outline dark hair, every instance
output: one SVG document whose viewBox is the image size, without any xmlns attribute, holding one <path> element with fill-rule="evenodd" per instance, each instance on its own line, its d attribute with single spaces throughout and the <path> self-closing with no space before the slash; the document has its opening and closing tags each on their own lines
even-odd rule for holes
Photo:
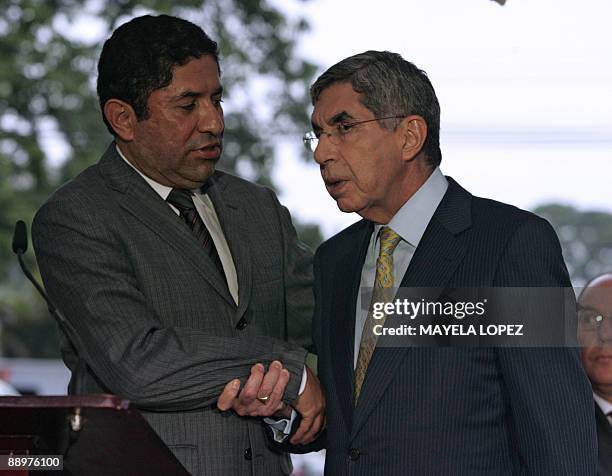
<svg viewBox="0 0 612 476">
<path fill-rule="evenodd" d="M 336 83 L 349 82 L 357 93 L 361 94 L 361 102 L 377 117 L 415 114 L 423 117 L 428 127 L 427 136 L 423 149 L 430 164 L 437 167 L 441 161 L 441 153 L 439 145 L 440 107 L 434 89 L 425 72 L 419 69 L 413 64 L 405 60 L 398 54 L 386 51 L 374 51 L 370 50 L 347 58 L 332 66 L 317 79 L 310 89 L 311 100 L 314 105 L 324 89 Z M 401 120 L 381 121 L 382 127 L 395 129 Z"/>
<path fill-rule="evenodd" d="M 172 80 L 173 67 L 186 64 L 189 60 L 210 54 L 218 64 L 218 45 L 199 26 L 182 19 L 166 15 L 154 16 L 146 15 L 134 19 L 120 26 L 104 44 L 98 63 L 97 91 L 104 122 L 112 135 L 114 131 L 104 116 L 104 103 L 113 98 L 122 100 L 131 105 L 135 111 L 138 120 L 148 119 L 147 100 L 152 91 L 167 86 Z"/>
</svg>

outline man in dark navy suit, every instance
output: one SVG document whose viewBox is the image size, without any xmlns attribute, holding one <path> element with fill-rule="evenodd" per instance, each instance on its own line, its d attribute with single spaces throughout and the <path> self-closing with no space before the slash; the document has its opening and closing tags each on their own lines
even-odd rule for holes
<svg viewBox="0 0 612 476">
<path fill-rule="evenodd" d="M 592 395 L 576 349 L 561 345 L 536 348 L 512 347 L 382 347 L 371 334 L 374 323 L 370 299 L 358 290 L 373 289 L 374 297 L 399 288 L 566 288 L 571 286 L 557 237 L 547 221 L 509 205 L 475 197 L 440 171 L 439 107 L 435 92 L 425 73 L 395 53 L 370 51 L 342 60 L 320 76 L 311 88 L 313 131 L 304 135 L 305 144 L 313 151 L 327 189 L 343 212 L 357 212 L 363 219 L 321 245 L 315 257 L 316 301 L 313 335 L 319 358 L 319 376 L 327 394 L 327 438 L 326 475 L 383 475 L 416 474 L 490 475 L 494 474 L 595 475 L 597 454 Z M 558 322 L 550 322 L 550 329 L 565 325 L 561 315 Z"/>
</svg>

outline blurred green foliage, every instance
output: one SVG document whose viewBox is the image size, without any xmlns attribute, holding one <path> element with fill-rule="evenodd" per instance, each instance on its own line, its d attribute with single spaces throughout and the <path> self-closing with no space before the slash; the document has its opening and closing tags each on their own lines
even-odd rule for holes
<svg viewBox="0 0 612 476">
<path fill-rule="evenodd" d="M 534 210 L 535 213 L 549 220 L 557 232 L 562 245 L 563 253 L 573 285 L 578 288 L 594 277 L 605 272 L 612 272 L 612 214 L 601 211 L 581 211 L 569 205 L 549 204 L 541 206 Z"/>
<path fill-rule="evenodd" d="M 308 24 L 303 18 L 287 16 L 266 0 L 214 0 L 202 1 L 138 0 L 0 0 L 0 349 L 0 356 L 57 356 L 54 324 L 46 314 L 45 307 L 19 273 L 10 245 L 15 220 L 22 219 L 29 225 L 36 209 L 55 188 L 98 160 L 111 139 L 102 122 L 95 92 L 96 66 L 101 46 L 112 30 L 136 15 L 166 13 L 182 17 L 202 26 L 220 45 L 222 76 L 226 97 L 226 119 L 225 148 L 220 168 L 272 187 L 271 171 L 274 165 L 273 143 L 277 138 L 291 134 L 298 140 L 308 123 L 308 87 L 315 70 L 314 65 L 297 57 L 295 47 L 299 35 L 307 30 Z M 301 236 L 313 249 L 323 240 L 317 226 L 296 224 Z M 30 250 L 29 263 L 35 266 Z"/>
<path fill-rule="evenodd" d="M 115 27 L 135 16 L 147 13 L 165 13 L 177 15 L 199 24 L 221 45 L 222 80 L 226 91 L 226 120 L 225 149 L 220 168 L 272 187 L 271 171 L 274 166 L 273 142 L 279 137 L 291 135 L 299 139 L 301 131 L 308 127 L 308 86 L 315 71 L 314 65 L 297 57 L 295 49 L 297 39 L 309 26 L 303 18 L 289 18 L 265 0 L 212 0 L 206 1 L 132 0 L 0 0 L 0 356 L 59 357 L 56 324 L 48 317 L 45 305 L 19 271 L 10 247 L 14 223 L 18 218 L 30 223 L 36 209 L 55 188 L 97 160 L 111 138 L 102 123 L 94 88 L 97 58 L 103 41 Z M 574 286 L 580 286 L 599 273 L 612 270 L 612 215 L 604 212 L 581 211 L 569 206 L 552 204 L 538 207 L 535 212 L 547 218 L 557 230 Z M 314 249 L 323 239 L 317 226 L 295 223 L 302 239 Z M 31 250 L 26 259 L 35 271 L 35 262 Z M 51 150 L 58 151 L 50 161 Z"/>
</svg>

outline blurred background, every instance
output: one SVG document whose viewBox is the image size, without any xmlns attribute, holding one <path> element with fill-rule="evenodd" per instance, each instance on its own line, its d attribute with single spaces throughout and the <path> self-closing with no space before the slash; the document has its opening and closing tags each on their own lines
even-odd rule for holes
<svg viewBox="0 0 612 476">
<path fill-rule="evenodd" d="M 429 74 L 441 104 L 442 170 L 473 193 L 529 209 L 549 219 L 559 234 L 574 286 L 582 286 L 590 277 L 612 269 L 612 32 L 609 27 L 612 5 L 608 0 L 529 0 L 377 0 L 256 0 L 164 1 L 96 0 L 0 0 L 0 392 L 31 394 L 64 394 L 69 375 L 59 359 L 57 331 L 42 301 L 22 276 L 10 246 L 15 221 L 22 218 L 29 226 L 35 211 L 53 190 L 99 158 L 111 138 L 102 123 L 95 92 L 97 56 L 110 31 L 135 16 L 147 13 L 170 13 L 198 23 L 220 44 L 222 76 L 225 91 L 226 133 L 221 168 L 274 188 L 291 212 L 302 239 L 313 248 L 360 217 L 341 213 L 327 194 L 313 160 L 303 149 L 301 137 L 309 127 L 310 104 L 307 89 L 316 76 L 342 58 L 369 49 L 397 51 Z M 321 455 L 295 458 L 296 475 L 321 474 Z M 31 249 L 26 256 L 31 267 L 37 269 Z"/>
</svg>

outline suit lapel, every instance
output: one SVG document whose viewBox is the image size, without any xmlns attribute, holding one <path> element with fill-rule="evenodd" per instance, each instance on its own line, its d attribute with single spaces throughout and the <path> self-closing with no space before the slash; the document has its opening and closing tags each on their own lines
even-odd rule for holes
<svg viewBox="0 0 612 476">
<path fill-rule="evenodd" d="M 248 307 L 251 299 L 252 285 L 252 268 L 248 245 L 249 246 L 248 233 L 243 224 L 249 221 L 233 195 L 228 193 L 216 173 L 211 179 L 211 184 L 207 191 L 213 203 L 232 256 L 238 280 L 238 291 L 239 297 L 237 310 L 235 315 L 234 326 L 242 318 Z"/>
<path fill-rule="evenodd" d="M 331 302 L 331 316 L 329 333 L 330 337 L 330 353 L 335 383 L 346 425 L 350 430 L 353 412 L 354 372 L 354 338 L 357 294 L 359 290 L 361 272 L 367 251 L 367 247 L 374 227 L 371 222 L 363 220 L 359 222 L 353 235 L 349 237 L 337 261 L 333 274 L 332 286 L 325 291 L 331 294 L 328 302 Z M 354 250 L 358 250 L 356 255 Z"/>
<path fill-rule="evenodd" d="M 231 304 L 235 304 L 214 264 L 206 254 L 189 229 L 161 198 L 117 153 L 113 142 L 109 147 L 100 162 L 100 170 L 109 185 L 118 193 L 117 202 L 132 218 L 141 222 L 191 264 L 216 291 L 222 297 Z"/>
<path fill-rule="evenodd" d="M 449 177 L 449 187 L 442 201 L 433 216 L 416 250 L 400 286 L 406 288 L 419 287 L 430 289 L 424 290 L 427 300 L 437 299 L 465 254 L 465 249 L 456 236 L 471 225 L 470 203 L 472 196 Z M 370 362 L 354 416 L 351 438 L 355 437 L 393 379 L 394 375 L 410 348 L 406 346 L 397 348 L 387 347 L 377 347 Z"/>
<path fill-rule="evenodd" d="M 441 287 L 445 286 L 453 272 L 464 256 L 465 249 L 454 235 L 438 221 L 435 215 L 427 228 L 420 245 L 418 246 L 401 283 L 401 287 L 422 287 L 435 288 L 441 291 Z M 439 293 L 435 296 L 427 296 L 434 298 L 438 297 Z"/>
</svg>

